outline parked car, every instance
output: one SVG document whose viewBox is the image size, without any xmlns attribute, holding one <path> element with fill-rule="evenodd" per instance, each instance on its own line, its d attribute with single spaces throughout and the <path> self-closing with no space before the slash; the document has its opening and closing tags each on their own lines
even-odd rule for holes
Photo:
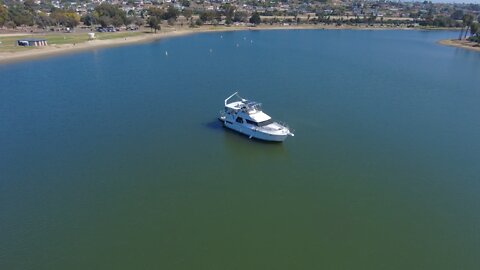
<svg viewBox="0 0 480 270">
<path fill-rule="evenodd" d="M 98 27 L 97 30 L 99 32 L 114 32 L 118 31 L 115 27 L 111 26 L 107 26 L 109 27 Z"/>
<path fill-rule="evenodd" d="M 137 30 L 140 28 L 136 25 L 135 25 L 131 24 L 133 25 L 128 25 L 126 29 L 127 30 L 131 30 L 132 31 Z"/>
</svg>

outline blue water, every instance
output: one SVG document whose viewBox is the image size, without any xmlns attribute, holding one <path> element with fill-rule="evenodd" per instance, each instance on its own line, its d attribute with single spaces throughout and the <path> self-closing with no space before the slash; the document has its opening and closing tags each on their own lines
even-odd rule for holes
<svg viewBox="0 0 480 270">
<path fill-rule="evenodd" d="M 297 30 L 293 31 L 251 31 L 197 34 L 144 44 L 97 50 L 0 66 L 0 255 L 0 269 L 395 269 L 478 269 L 480 265 L 480 121 L 480 53 L 438 45 L 435 41 L 459 36 L 455 31 L 371 31 Z M 288 123 L 297 135 L 281 144 L 260 143 L 224 129 L 216 119 L 225 97 L 237 90 L 242 96 L 262 102 L 267 113 Z"/>
</svg>

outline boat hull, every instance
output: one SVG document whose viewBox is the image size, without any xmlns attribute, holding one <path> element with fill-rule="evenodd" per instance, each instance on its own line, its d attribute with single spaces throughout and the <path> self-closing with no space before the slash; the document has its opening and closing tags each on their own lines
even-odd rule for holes
<svg viewBox="0 0 480 270">
<path fill-rule="evenodd" d="M 277 142 L 282 142 L 289 136 L 286 134 L 272 134 L 263 132 L 247 127 L 243 125 L 239 125 L 234 122 L 231 122 L 222 117 L 218 118 L 222 122 L 225 127 L 245 135 L 249 137 L 249 138 L 253 138 L 264 141 Z"/>
</svg>

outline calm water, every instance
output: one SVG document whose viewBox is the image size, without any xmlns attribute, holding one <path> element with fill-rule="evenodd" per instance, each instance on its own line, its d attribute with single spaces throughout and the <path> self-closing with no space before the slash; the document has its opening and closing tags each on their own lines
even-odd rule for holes
<svg viewBox="0 0 480 270">
<path fill-rule="evenodd" d="M 100 50 L 0 66 L 0 269 L 378 269 L 480 269 L 480 53 L 436 45 L 436 40 L 457 37 L 454 32 L 385 31 L 257 31 L 193 35 L 146 44 Z M 216 119 L 225 98 L 236 89 L 246 97 L 263 102 L 266 112 L 290 124 L 297 134 L 282 144 L 259 143 L 223 129 Z"/>
</svg>

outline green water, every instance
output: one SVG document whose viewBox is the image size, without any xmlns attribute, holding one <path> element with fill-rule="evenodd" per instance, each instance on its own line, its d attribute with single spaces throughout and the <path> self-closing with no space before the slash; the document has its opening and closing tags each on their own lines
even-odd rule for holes
<svg viewBox="0 0 480 270">
<path fill-rule="evenodd" d="M 437 40 L 459 36 L 455 32 L 388 31 L 255 31 L 193 35 L 146 44 L 100 50 L 0 66 L 0 269 L 475 269 L 480 269 L 480 53 L 436 45 Z M 297 135 L 281 144 L 260 143 L 222 128 L 216 118 L 225 97 L 237 90 L 245 97 L 263 102 L 265 111 L 276 118 L 288 122 Z"/>
</svg>

